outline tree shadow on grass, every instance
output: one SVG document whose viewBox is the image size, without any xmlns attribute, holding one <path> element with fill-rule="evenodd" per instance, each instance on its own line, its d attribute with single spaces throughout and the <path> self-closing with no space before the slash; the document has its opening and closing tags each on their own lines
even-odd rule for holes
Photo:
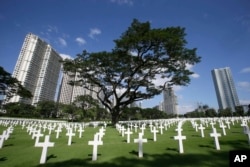
<svg viewBox="0 0 250 167">
<path fill-rule="evenodd" d="M 1 156 L 0 161 L 6 161 L 8 159 L 6 157 L 2 157 Z"/>
<path fill-rule="evenodd" d="M 175 154 L 170 153 L 158 154 L 143 154 L 146 155 L 142 158 L 138 158 L 137 156 L 134 156 L 134 158 L 122 157 L 118 157 L 106 162 L 92 161 L 89 159 L 72 159 L 60 162 L 56 162 L 52 163 L 48 162 L 45 164 L 38 165 L 37 167 L 83 167 L 81 166 L 88 167 L 128 167 L 126 166 L 133 167 L 137 167 L 142 166 L 146 167 L 159 166 L 166 166 L 171 167 L 186 166 L 184 167 L 193 166 L 198 166 L 209 167 L 216 166 L 225 167 L 229 165 L 229 153 L 226 151 L 218 151 L 214 150 L 216 151 L 210 151 L 209 154 L 181 154 L 173 153 Z M 132 151 L 132 154 L 138 153 L 136 151 Z"/>
</svg>

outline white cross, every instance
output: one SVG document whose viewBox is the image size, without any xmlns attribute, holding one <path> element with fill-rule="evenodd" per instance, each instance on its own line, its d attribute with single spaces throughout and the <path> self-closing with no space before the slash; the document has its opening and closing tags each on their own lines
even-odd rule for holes
<svg viewBox="0 0 250 167">
<path fill-rule="evenodd" d="M 214 122 L 210 122 L 210 124 L 212 127 L 213 129 L 215 124 Z"/>
<path fill-rule="evenodd" d="M 138 145 L 138 155 L 140 158 L 143 157 L 143 143 L 148 141 L 146 140 L 148 139 L 143 139 L 143 134 L 141 133 L 139 133 L 139 135 L 138 139 L 134 139 L 134 143 L 138 143 L 139 147 Z"/>
<path fill-rule="evenodd" d="M 84 129 L 80 126 L 78 130 L 79 134 L 79 138 L 83 137 L 82 136 L 82 132 L 84 132 Z"/>
<path fill-rule="evenodd" d="M 201 137 L 204 138 L 204 132 L 205 126 L 204 128 L 202 124 L 199 124 L 201 125 L 197 128 L 201 131 Z"/>
<path fill-rule="evenodd" d="M 49 136 L 50 135 L 52 130 L 53 130 L 53 128 L 50 124 L 48 128 L 49 132 Z"/>
<path fill-rule="evenodd" d="M 98 130 L 100 131 L 98 132 L 99 136 L 99 141 L 102 141 L 102 137 L 104 136 L 105 132 L 104 131 L 106 130 L 102 128 Z"/>
<path fill-rule="evenodd" d="M 129 130 L 131 129 L 128 127 L 126 132 L 124 133 L 127 134 L 127 143 L 130 143 L 130 135 L 133 133 Z"/>
<path fill-rule="evenodd" d="M 221 129 L 222 127 L 223 133 L 224 137 L 226 134 L 226 130 L 225 129 L 226 127 L 223 123 L 223 121 L 220 126 Z"/>
<path fill-rule="evenodd" d="M 93 145 L 92 159 L 93 161 L 97 160 L 97 149 L 98 145 L 103 145 L 103 143 L 101 140 L 100 142 L 98 138 L 99 134 L 98 133 L 94 135 L 94 140 L 93 141 L 89 141 L 88 144 L 89 145 Z"/>
<path fill-rule="evenodd" d="M 247 125 L 243 127 L 244 129 L 244 135 L 245 133 L 248 137 L 248 142 L 250 146 L 250 131 L 248 125 Z"/>
<path fill-rule="evenodd" d="M 194 126 L 197 133 L 198 131 L 198 125 L 195 121 Z"/>
<path fill-rule="evenodd" d="M 153 140 L 156 141 L 156 133 L 160 132 L 158 130 L 157 131 L 155 126 L 154 125 L 152 132 L 154 135 L 153 136 Z"/>
<path fill-rule="evenodd" d="M 182 136 L 181 131 L 178 131 L 178 135 L 173 137 L 175 138 L 174 139 L 179 141 L 179 153 L 184 153 L 183 144 L 182 140 L 185 140 L 186 138 L 186 136 Z"/>
<path fill-rule="evenodd" d="M 226 121 L 227 127 L 229 130 L 230 128 L 230 124 L 231 124 L 229 120 Z"/>
<path fill-rule="evenodd" d="M 163 128 L 164 128 L 161 123 L 159 127 L 161 136 L 163 133 Z"/>
<path fill-rule="evenodd" d="M 144 124 L 143 124 L 140 129 L 141 129 L 141 132 L 143 136 L 144 134 L 145 127 Z"/>
<path fill-rule="evenodd" d="M 124 133 L 126 129 L 125 129 L 123 125 L 121 128 L 122 137 L 124 137 Z"/>
<path fill-rule="evenodd" d="M 3 146 L 4 140 L 8 139 L 7 138 L 6 130 L 4 130 L 2 134 L 1 136 L 0 134 L 0 148 L 4 147 Z"/>
<path fill-rule="evenodd" d="M 36 147 L 43 147 L 41 156 L 40 160 L 40 164 L 44 164 L 46 161 L 47 151 L 48 147 L 54 147 L 54 143 L 50 142 L 49 141 L 50 136 L 48 134 L 47 136 L 46 134 L 45 139 L 43 143 L 37 143 Z"/>
<path fill-rule="evenodd" d="M 216 128 L 213 128 L 213 133 L 210 133 L 210 137 L 214 137 L 215 145 L 216 149 L 219 150 L 220 150 L 220 146 L 218 138 L 219 137 L 222 135 L 219 133 L 218 134 Z"/>
<path fill-rule="evenodd" d="M 135 131 L 136 133 L 137 131 L 138 125 L 136 124 L 134 125 Z"/>
<path fill-rule="evenodd" d="M 59 138 L 60 131 L 61 133 L 62 131 L 60 126 L 57 126 L 59 127 L 55 130 L 56 134 L 56 138 Z"/>
<path fill-rule="evenodd" d="M 73 133 L 71 128 L 69 128 L 68 131 L 69 132 L 65 135 L 68 136 L 68 145 L 71 145 L 72 141 L 72 136 L 75 136 L 75 133 Z"/>
</svg>

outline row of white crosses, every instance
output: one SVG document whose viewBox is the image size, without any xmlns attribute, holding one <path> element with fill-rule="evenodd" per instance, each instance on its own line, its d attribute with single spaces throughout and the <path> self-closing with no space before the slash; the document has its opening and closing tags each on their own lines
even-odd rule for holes
<svg viewBox="0 0 250 167">
<path fill-rule="evenodd" d="M 41 130 L 47 129 L 50 135 L 53 130 L 57 133 L 57 139 L 62 127 L 68 128 L 67 134 L 69 137 L 68 141 L 68 145 L 70 145 L 72 141 L 71 137 L 75 135 L 72 131 L 76 132 L 78 127 L 79 137 L 83 136 L 82 135 L 83 129 L 84 126 L 80 126 L 75 124 L 59 123 L 50 123 L 52 122 L 47 123 L 39 122 L 40 123 L 32 122 L 22 122 L 23 127 L 27 127 L 27 132 L 31 135 L 33 139 L 36 138 L 35 145 L 37 147 L 44 147 L 41 156 L 40 163 L 45 163 L 46 161 L 47 151 L 48 147 L 54 147 L 54 143 L 49 141 L 50 136 L 48 135 L 45 136 L 44 142 L 39 142 L 39 137 L 42 137 Z M 165 127 L 170 125 L 170 124 L 178 122 L 178 126 L 176 130 L 177 132 L 177 136 L 174 136 L 174 139 L 179 141 L 179 152 L 184 154 L 183 141 L 187 137 L 182 135 L 182 127 L 183 121 L 175 120 L 176 121 L 166 123 L 161 121 L 155 123 L 154 127 L 151 122 L 146 122 L 134 123 L 135 132 L 139 127 L 141 131 L 139 133 L 137 139 L 134 139 L 134 143 L 138 143 L 138 156 L 143 158 L 143 144 L 148 140 L 143 138 L 145 128 L 147 124 L 149 124 L 150 130 L 154 135 L 154 141 L 156 141 L 156 133 L 158 133 L 161 126 L 164 125 Z M 204 125 L 208 126 L 209 122 L 212 127 L 213 131 L 209 136 L 214 137 L 215 146 L 218 151 L 220 148 L 218 137 L 222 136 L 219 132 L 218 134 L 214 126 L 216 121 L 218 121 L 222 129 L 226 127 L 221 119 L 211 120 L 205 120 L 201 120 L 200 119 L 201 123 L 198 127 L 195 122 L 192 123 L 197 132 L 199 128 L 201 132 L 201 136 L 204 137 L 204 132 L 202 131 L 206 128 L 202 126 Z M 94 135 L 94 140 L 88 142 L 89 145 L 93 145 L 93 149 L 92 158 L 93 161 L 97 160 L 97 149 L 99 145 L 103 145 L 102 137 L 103 137 L 105 129 L 102 127 L 99 132 Z M 127 137 L 127 143 L 130 143 L 130 136 L 133 132 L 128 126 L 127 131 L 123 125 L 116 126 L 120 132 L 124 136 L 126 133 Z M 250 145 L 250 134 L 249 129 L 247 125 L 247 120 L 242 119 L 242 125 L 244 129 L 244 133 L 248 135 Z M 234 124 L 234 121 L 228 119 L 224 120 L 226 123 L 229 130 L 230 127 L 230 123 Z M 5 131 L 0 139 L 4 138 L 4 139 L 8 138 L 9 134 L 13 131 L 10 130 L 8 135 Z M 3 120 L 0 124 L 5 126 L 9 126 L 10 124 Z M 12 124 L 19 124 L 16 121 Z M 94 128 L 97 127 L 95 123 Z M 224 136 L 227 134 L 223 132 Z M 132 123 L 130 123 L 130 128 Z M 238 121 L 238 119 L 235 120 Z M 14 128 L 9 128 L 12 129 Z"/>
</svg>

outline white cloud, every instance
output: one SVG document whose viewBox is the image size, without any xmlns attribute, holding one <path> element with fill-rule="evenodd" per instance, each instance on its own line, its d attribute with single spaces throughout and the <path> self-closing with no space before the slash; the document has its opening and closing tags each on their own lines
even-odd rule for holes
<svg viewBox="0 0 250 167">
<path fill-rule="evenodd" d="M 250 82 L 244 81 L 240 82 L 237 83 L 237 84 L 239 88 L 246 91 L 250 91 Z"/>
<path fill-rule="evenodd" d="M 195 73 L 190 76 L 193 78 L 199 78 L 201 76 L 199 74 Z"/>
<path fill-rule="evenodd" d="M 58 33 L 58 28 L 56 26 L 48 25 L 47 28 L 48 33 L 49 32 L 53 32 Z"/>
<path fill-rule="evenodd" d="M 120 5 L 123 5 L 124 4 L 132 6 L 133 4 L 133 0 L 109 0 L 113 3 L 116 3 Z"/>
<path fill-rule="evenodd" d="M 60 56 L 64 59 L 62 60 L 69 59 L 74 59 L 69 55 L 60 53 Z"/>
<path fill-rule="evenodd" d="M 65 46 L 63 47 L 67 46 L 67 42 L 62 38 L 59 37 L 58 40 L 61 46 Z"/>
<path fill-rule="evenodd" d="M 192 71 L 193 71 L 193 68 L 194 66 L 190 64 L 186 64 L 186 69 Z M 194 72 L 190 77 L 195 78 L 199 78 L 200 76 L 200 75 Z"/>
<path fill-rule="evenodd" d="M 77 36 L 76 41 L 80 46 L 86 44 L 86 40 L 80 37 L 78 37 Z"/>
<path fill-rule="evenodd" d="M 244 73 L 250 73 L 250 67 L 247 67 L 243 69 L 239 72 Z"/>
<path fill-rule="evenodd" d="M 96 37 L 94 36 L 101 34 L 101 30 L 97 28 L 93 28 L 91 29 L 90 30 L 89 37 L 93 39 Z"/>
</svg>

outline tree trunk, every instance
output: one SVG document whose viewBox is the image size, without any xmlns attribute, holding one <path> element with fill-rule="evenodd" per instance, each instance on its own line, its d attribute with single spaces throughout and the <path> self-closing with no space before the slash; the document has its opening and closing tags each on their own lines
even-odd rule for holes
<svg viewBox="0 0 250 167">
<path fill-rule="evenodd" d="M 111 111 L 112 123 L 113 127 L 116 123 L 118 123 L 120 116 L 119 111 L 113 111 L 112 113 Z"/>
</svg>

